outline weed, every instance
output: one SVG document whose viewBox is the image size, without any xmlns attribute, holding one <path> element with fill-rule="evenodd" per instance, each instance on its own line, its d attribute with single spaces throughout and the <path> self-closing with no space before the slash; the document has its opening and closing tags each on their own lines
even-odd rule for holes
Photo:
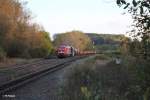
<svg viewBox="0 0 150 100">
<path fill-rule="evenodd" d="M 67 96 L 66 95 L 71 97 L 72 99 L 70 100 L 131 100 L 129 99 L 128 98 L 128 90 L 130 77 L 127 72 L 127 69 L 121 67 L 121 65 L 117 65 L 113 62 L 110 62 L 104 65 L 102 65 L 98 63 L 96 63 L 96 60 L 101 59 L 101 57 L 97 56 L 91 60 L 85 61 L 85 63 L 78 65 L 75 66 L 75 67 L 72 71 L 68 76 L 66 83 L 62 89 L 63 91 L 63 95 Z"/>
</svg>

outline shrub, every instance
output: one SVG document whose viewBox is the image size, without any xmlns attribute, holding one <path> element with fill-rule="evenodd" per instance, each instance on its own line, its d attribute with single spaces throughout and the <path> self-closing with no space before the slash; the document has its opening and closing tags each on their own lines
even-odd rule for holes
<svg viewBox="0 0 150 100">
<path fill-rule="evenodd" d="M 72 99 L 70 100 L 91 100 L 89 99 L 93 100 L 92 97 L 94 94 L 95 93 L 91 90 L 95 90 L 93 89 L 96 88 L 98 84 L 97 83 L 96 81 L 99 80 L 96 78 L 99 78 L 94 76 L 96 76 L 96 72 L 95 74 L 94 70 L 91 70 L 92 64 L 94 63 L 88 62 L 88 66 L 83 64 L 81 65 L 80 66 L 80 67 L 74 69 L 71 73 L 72 74 L 69 74 L 68 80 L 66 82 L 65 86 L 63 88 L 63 92 L 64 94 L 62 95 L 68 96 L 68 97 Z"/>
<path fill-rule="evenodd" d="M 71 100 L 141 100 L 138 98 L 142 97 L 141 93 L 140 92 L 139 93 L 140 89 L 136 83 L 136 80 L 134 76 L 128 72 L 128 68 L 123 65 L 117 65 L 112 61 L 104 65 L 94 62 L 93 59 L 92 60 L 84 61 L 87 62 L 79 65 L 76 65 L 74 69 L 69 74 L 64 87 L 63 88 L 63 93 L 71 98 Z M 147 90 L 145 98 L 149 97 L 148 96 L 149 90 Z M 101 57 L 97 56 L 96 58 L 101 60 Z"/>
<path fill-rule="evenodd" d="M 131 95 L 129 95 L 130 97 L 133 96 L 131 97 L 135 96 L 133 97 L 138 99 L 137 100 L 139 100 L 141 97 L 142 99 L 143 100 L 148 100 L 150 99 L 149 95 L 150 97 L 150 91 L 149 93 L 150 88 L 149 90 L 150 84 L 149 85 L 150 81 L 150 63 L 147 61 L 143 59 L 139 59 L 132 56 L 125 56 L 123 59 L 123 63 L 124 67 L 126 67 L 127 68 L 129 72 L 132 77 L 132 79 L 133 81 L 129 83 L 131 83 L 129 89 L 129 93 L 127 93 Z"/>
<path fill-rule="evenodd" d="M 26 45 L 21 42 L 23 41 L 15 40 L 10 43 L 12 44 L 8 44 L 10 45 L 6 48 L 7 54 L 9 57 L 20 57 L 23 53 L 26 48 L 27 50 L 27 46 Z"/>
<path fill-rule="evenodd" d="M 6 57 L 6 53 L 0 46 L 0 61 L 4 60 Z"/>
<path fill-rule="evenodd" d="M 97 55 L 95 56 L 95 60 L 106 60 L 111 59 L 107 56 L 102 54 L 101 55 Z"/>
<path fill-rule="evenodd" d="M 31 57 L 36 58 L 45 57 L 49 54 L 49 50 L 45 48 L 33 48 L 29 50 L 29 52 L 31 56 Z"/>
</svg>

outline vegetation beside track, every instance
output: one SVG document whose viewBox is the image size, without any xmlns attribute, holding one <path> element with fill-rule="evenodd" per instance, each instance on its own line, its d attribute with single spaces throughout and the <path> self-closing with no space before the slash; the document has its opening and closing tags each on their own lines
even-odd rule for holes
<svg viewBox="0 0 150 100">
<path fill-rule="evenodd" d="M 122 61 L 120 64 L 116 64 L 112 57 L 109 57 L 105 55 L 98 55 L 93 58 L 89 59 L 83 63 L 77 64 L 73 66 L 75 66 L 72 71 L 67 74 L 67 78 L 63 86 L 62 91 L 62 95 L 65 97 L 71 98 L 71 100 L 149 100 L 144 98 L 148 98 L 149 90 L 143 87 L 146 85 L 145 81 L 143 77 L 147 77 L 149 76 L 145 76 L 144 71 L 139 71 L 141 70 L 140 66 L 144 68 L 141 68 L 146 71 L 143 66 L 145 65 L 144 61 L 143 63 L 141 61 L 136 63 L 136 62 L 135 58 L 131 57 L 130 58 L 121 57 Z M 141 66 L 140 62 L 144 65 Z"/>
<path fill-rule="evenodd" d="M 1 62 L 0 63 L 0 70 L 4 68 L 12 68 L 12 66 L 25 64 L 34 62 L 35 61 L 41 60 L 43 58 L 35 58 L 31 59 L 19 58 L 5 58 L 5 60 Z"/>
</svg>

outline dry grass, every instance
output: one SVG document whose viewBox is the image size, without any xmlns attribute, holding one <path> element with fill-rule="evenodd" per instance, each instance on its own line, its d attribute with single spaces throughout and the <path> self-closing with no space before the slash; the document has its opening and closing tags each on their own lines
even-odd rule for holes
<svg viewBox="0 0 150 100">
<path fill-rule="evenodd" d="M 38 60 L 38 58 L 36 59 L 29 59 L 15 58 L 8 58 L 4 60 L 5 61 L 0 62 L 0 69 L 13 66 L 13 65 L 22 64 L 30 63 L 34 61 Z"/>
<path fill-rule="evenodd" d="M 132 97 L 130 90 L 129 90 L 131 82 L 132 82 L 130 74 L 129 74 L 127 69 L 121 65 L 116 65 L 114 62 L 107 59 L 102 59 L 107 57 L 101 57 L 95 56 L 97 57 L 88 60 L 81 64 L 77 64 L 75 68 L 69 74 L 65 84 L 62 89 L 63 94 L 61 95 L 66 96 L 67 96 L 71 98 L 71 100 L 138 100 L 134 95 L 134 93 Z"/>
</svg>

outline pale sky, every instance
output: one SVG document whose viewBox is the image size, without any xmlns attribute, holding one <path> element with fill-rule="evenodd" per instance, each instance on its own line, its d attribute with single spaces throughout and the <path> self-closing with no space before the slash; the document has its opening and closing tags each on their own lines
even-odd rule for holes
<svg viewBox="0 0 150 100">
<path fill-rule="evenodd" d="M 129 15 L 122 15 L 122 14 L 124 11 L 116 5 L 116 0 L 26 0 L 24 1 L 28 1 L 27 7 L 28 7 L 34 17 L 33 21 L 38 23 L 42 25 L 46 31 L 47 31 L 51 34 L 51 38 L 53 34 L 58 33 L 66 32 L 74 30 L 78 30 L 89 33 L 107 33 L 120 34 L 124 33 L 129 30 L 129 26 L 130 26 L 132 21 Z"/>
</svg>

